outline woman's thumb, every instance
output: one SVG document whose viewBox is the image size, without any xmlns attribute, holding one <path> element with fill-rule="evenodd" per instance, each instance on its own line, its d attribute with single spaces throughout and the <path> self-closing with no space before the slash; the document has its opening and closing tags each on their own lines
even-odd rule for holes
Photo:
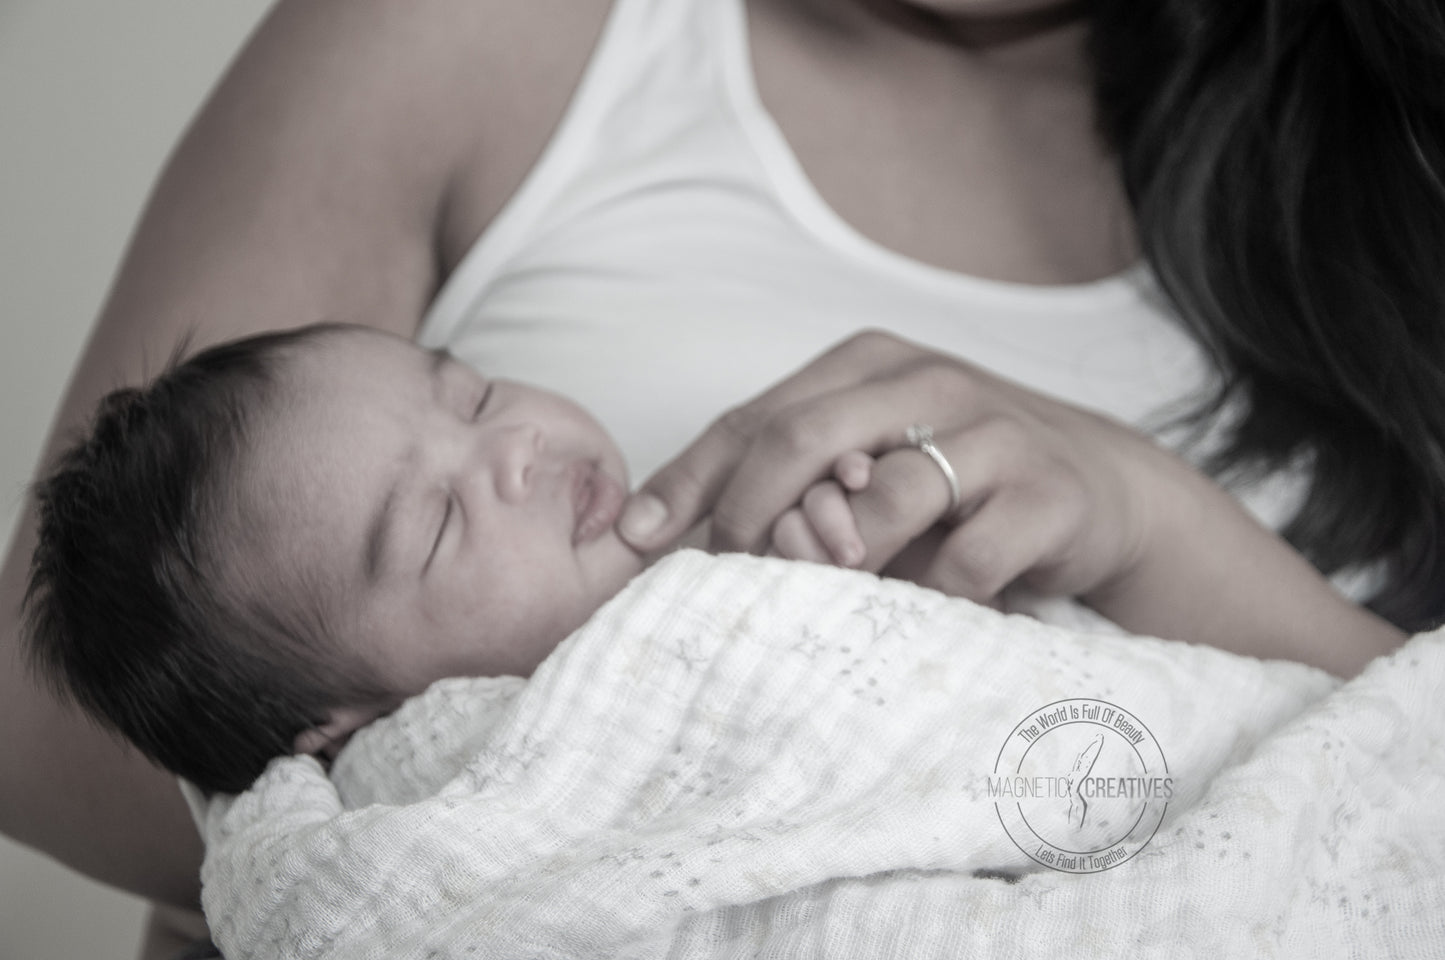
<svg viewBox="0 0 1445 960">
<path fill-rule="evenodd" d="M 681 537 L 710 511 L 731 472 L 734 461 L 732 446 L 713 430 L 709 430 L 680 455 L 654 473 L 628 501 L 618 519 L 617 529 L 621 537 L 636 550 L 646 553 L 668 546 Z"/>
</svg>

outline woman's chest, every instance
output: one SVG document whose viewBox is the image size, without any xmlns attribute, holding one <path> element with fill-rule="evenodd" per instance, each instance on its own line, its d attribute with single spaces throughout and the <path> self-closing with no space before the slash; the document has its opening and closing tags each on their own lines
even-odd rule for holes
<svg viewBox="0 0 1445 960">
<path fill-rule="evenodd" d="M 567 125 L 606 80 L 624 88 L 611 94 L 635 99 L 634 109 L 613 109 L 600 134 L 626 142 L 666 122 L 679 103 L 701 115 L 711 108 L 729 114 L 726 119 L 787 192 L 804 192 L 862 238 L 899 255 L 964 275 L 1030 284 L 1073 284 L 1116 274 L 1136 259 L 1130 219 L 1113 160 L 1096 140 L 1088 85 L 1065 69 L 1058 78 L 1025 65 L 1014 83 L 1008 70 L 990 72 L 957 62 L 956 55 L 928 44 L 841 44 L 815 25 L 799 27 L 793 0 L 683 0 L 671 18 L 683 26 L 628 25 L 625 20 L 667 21 L 649 0 L 618 0 L 606 28 L 598 28 L 596 8 L 577 12 L 565 55 L 548 58 L 553 69 L 528 86 L 530 108 L 519 113 L 511 135 L 466 160 L 441 227 L 441 262 L 449 271 L 535 172 L 526 168 Z M 605 61 L 629 42 L 656 45 L 658 31 L 670 33 L 667 53 L 634 49 L 642 74 L 620 81 Z M 602 29 L 602 38 L 585 69 L 584 43 Z M 666 140 L 656 137 L 641 151 L 648 155 Z"/>
<path fill-rule="evenodd" d="M 927 249 L 899 250 L 852 221 L 887 216 L 894 204 L 921 209 L 950 182 L 946 163 L 937 163 L 932 179 L 903 177 L 854 194 L 834 184 L 831 197 L 758 94 L 744 8 L 738 0 L 620 0 L 556 134 L 526 180 L 459 265 L 441 293 L 422 331 L 427 344 L 444 344 L 484 370 L 552 386 L 593 410 L 622 442 L 639 473 L 676 451 L 714 416 L 758 392 L 858 329 L 877 326 L 968 359 L 1009 378 L 1135 423 L 1196 378 L 1198 354 L 1136 275 L 1052 286 L 997 281 L 953 267 L 955 242 L 966 251 L 1008 248 L 1010 236 L 962 216 L 936 215 L 915 236 Z M 837 124 L 840 141 L 819 156 L 887 149 L 886 142 Z"/>
</svg>

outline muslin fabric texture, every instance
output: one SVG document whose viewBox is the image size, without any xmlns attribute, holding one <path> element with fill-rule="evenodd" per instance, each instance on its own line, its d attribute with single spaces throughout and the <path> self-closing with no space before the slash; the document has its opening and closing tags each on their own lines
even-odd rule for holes
<svg viewBox="0 0 1445 960">
<path fill-rule="evenodd" d="M 648 570 L 553 653 L 532 678 L 447 679 L 355 737 L 328 776 L 312 758 L 278 759 L 246 795 L 218 798 L 199 813 L 207 837 L 203 902 L 217 942 L 228 958 L 691 957 L 1425 957 L 1445 954 L 1445 748 L 1445 632 L 1419 636 L 1345 685 L 1299 664 L 1258 661 L 1199 646 L 1056 627 L 863 573 L 772 559 L 680 552 Z M 1038 706 L 1072 698 L 1100 698 L 1146 718 L 1176 787 L 1157 832 L 1127 863 L 1078 875 L 1040 867 L 1006 834 L 986 783 L 1014 726 Z"/>
</svg>

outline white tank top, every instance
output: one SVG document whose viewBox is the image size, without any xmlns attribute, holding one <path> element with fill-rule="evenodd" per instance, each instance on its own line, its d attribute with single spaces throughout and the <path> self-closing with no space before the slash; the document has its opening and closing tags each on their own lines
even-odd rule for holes
<svg viewBox="0 0 1445 960">
<path fill-rule="evenodd" d="M 821 199 L 757 95 L 752 72 L 744 0 L 617 0 L 572 102 L 538 164 L 444 285 L 424 321 L 419 340 L 427 346 L 444 345 L 483 372 L 545 386 L 571 397 L 595 414 L 623 448 L 635 483 L 686 446 L 709 422 L 859 329 L 878 327 L 969 360 L 1013 381 L 1150 430 L 1170 406 L 1207 384 L 1208 368 L 1198 347 L 1181 329 L 1141 268 L 1085 285 L 1041 286 L 985 280 L 930 266 L 883 248 L 849 226 Z M 1246 497 L 1268 522 L 1277 524 L 1293 495 L 1282 484 Z"/>
</svg>

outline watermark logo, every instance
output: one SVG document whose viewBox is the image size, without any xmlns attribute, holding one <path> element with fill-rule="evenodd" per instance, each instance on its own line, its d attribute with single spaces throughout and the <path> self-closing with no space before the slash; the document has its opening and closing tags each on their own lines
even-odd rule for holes
<svg viewBox="0 0 1445 960">
<path fill-rule="evenodd" d="M 1080 698 L 1054 702 L 1032 712 L 1015 727 L 1003 745 L 988 784 L 988 794 L 1008 835 L 1027 856 L 1046 866 L 1073 874 L 1102 871 L 1131 859 L 1151 840 L 1173 795 L 1173 783 L 1162 750 L 1144 723 L 1128 711 L 1106 701 Z"/>
</svg>

